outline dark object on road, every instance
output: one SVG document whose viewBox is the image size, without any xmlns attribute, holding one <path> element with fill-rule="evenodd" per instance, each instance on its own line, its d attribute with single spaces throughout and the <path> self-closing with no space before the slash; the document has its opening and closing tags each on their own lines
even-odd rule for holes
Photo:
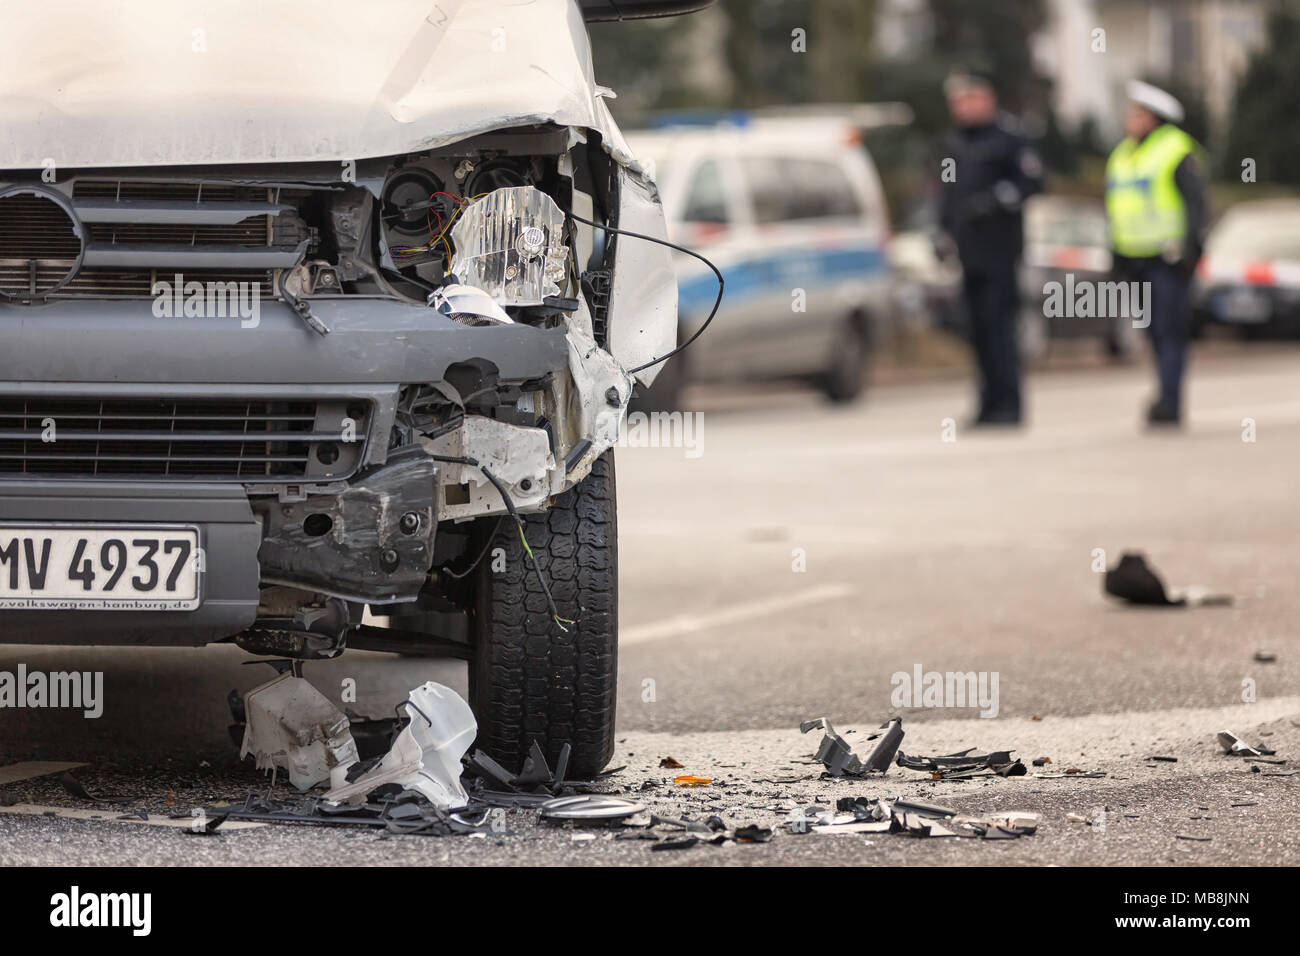
<svg viewBox="0 0 1300 956">
<path fill-rule="evenodd" d="M 1196 842 L 1210 842 L 1212 838 L 1210 837 L 1201 837 L 1177 834 L 1175 839 Z"/>
<path fill-rule="evenodd" d="M 933 757 L 911 756 L 899 751 L 896 762 L 899 766 L 909 769 L 929 773 L 936 779 L 954 780 L 983 775 L 991 772 L 999 776 L 1024 776 L 1028 771 L 1019 759 L 1011 757 L 1012 751 L 998 751 L 985 754 L 972 754 L 972 748 L 953 754 Z"/>
<path fill-rule="evenodd" d="M 660 768 L 675 769 L 682 769 L 684 765 L 671 756 L 662 758 L 659 764 Z"/>
<path fill-rule="evenodd" d="M 654 844 L 650 847 L 651 851 L 683 850 L 688 849 L 700 843 L 699 837 L 689 836 L 684 838 L 662 841 Z"/>
<path fill-rule="evenodd" d="M 435 836 L 482 833 L 491 808 L 481 806 L 482 817 L 472 822 L 461 812 L 451 813 L 434 806 L 427 798 L 415 791 L 406 791 L 383 796 L 359 805 L 336 805 L 317 798 L 295 801 L 273 800 L 249 793 L 241 806 L 233 806 L 222 818 L 270 823 L 283 823 L 343 826 L 381 827 L 390 833 Z"/>
<path fill-rule="evenodd" d="M 1162 582 L 1140 552 L 1126 552 L 1122 556 L 1118 565 L 1106 572 L 1104 583 L 1105 592 L 1130 603 L 1161 606 L 1180 606 L 1185 602 L 1169 600 Z"/>
<path fill-rule="evenodd" d="M 860 776 L 873 772 L 885 773 L 897 752 L 904 735 L 901 725 L 901 718 L 892 718 L 880 727 L 882 732 L 870 735 L 867 740 L 880 740 L 866 760 L 858 756 L 841 736 L 836 733 L 828 718 L 823 717 L 801 723 L 800 728 L 801 733 L 820 728 L 825 731 L 822 741 L 815 756 L 826 768 L 827 773 L 834 777 L 847 775 Z"/>
<path fill-rule="evenodd" d="M 1178 762 L 1178 757 L 1166 756 L 1153 755 L 1145 758 L 1150 761 L 1161 762 Z"/>
<path fill-rule="evenodd" d="M 1041 767 L 1051 763 L 1052 761 L 1050 757 L 1041 757 L 1033 759 L 1032 764 L 1037 767 Z"/>
<path fill-rule="evenodd" d="M 1256 651 L 1254 655 L 1254 661 L 1262 663 L 1273 663 L 1277 661 L 1277 656 L 1274 652 L 1262 651 Z"/>
<path fill-rule="evenodd" d="M 1132 604 L 1171 607 L 1200 606 L 1229 606 L 1234 602 L 1231 595 L 1211 593 L 1201 587 L 1189 587 L 1167 592 L 1160 577 L 1148 563 L 1141 552 L 1124 552 L 1118 564 L 1106 572 L 1104 579 L 1104 592 Z"/>
<path fill-rule="evenodd" d="M 470 756 L 466 771 L 505 794 L 557 796 L 566 788 L 564 777 L 567 771 L 570 749 L 568 744 L 561 746 L 556 769 L 552 772 L 537 740 L 533 742 L 519 774 L 513 774 L 483 751 L 477 750 Z"/>
</svg>

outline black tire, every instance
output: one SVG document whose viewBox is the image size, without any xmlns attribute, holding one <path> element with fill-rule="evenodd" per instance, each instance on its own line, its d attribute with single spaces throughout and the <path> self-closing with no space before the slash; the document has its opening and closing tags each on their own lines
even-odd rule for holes
<svg viewBox="0 0 1300 956">
<path fill-rule="evenodd" d="M 837 404 L 847 404 L 857 399 L 866 388 L 869 344 L 864 322 L 855 316 L 845 321 L 826 370 L 820 378 L 821 387 L 829 400 Z"/>
<path fill-rule="evenodd" d="M 470 698 L 479 726 L 477 745 L 509 769 L 519 771 L 534 739 L 538 742 L 552 768 L 565 742 L 572 746 L 567 777 L 589 780 L 605 767 L 613 753 L 617 673 L 617 531 L 613 450 L 596 461 L 588 477 L 558 498 L 546 513 L 526 516 L 524 530 L 539 567 L 550 588 L 560 617 L 574 620 L 566 633 L 552 620 L 541 584 L 523 549 L 513 520 L 502 521 L 493 547 L 505 550 L 505 570 L 493 573 L 491 554 L 478 570 L 473 655 L 470 665 Z"/>
</svg>

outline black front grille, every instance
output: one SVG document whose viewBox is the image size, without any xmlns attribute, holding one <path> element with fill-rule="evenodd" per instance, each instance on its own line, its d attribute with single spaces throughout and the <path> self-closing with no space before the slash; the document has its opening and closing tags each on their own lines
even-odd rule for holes
<svg viewBox="0 0 1300 956">
<path fill-rule="evenodd" d="M 303 196 L 299 191 L 201 181 L 76 177 L 71 183 L 70 195 L 55 193 L 53 187 L 34 185 L 0 199 L 0 297 L 24 302 L 72 298 L 153 299 L 155 281 L 172 281 L 176 273 L 183 273 L 187 281 L 255 284 L 260 298 L 275 298 L 274 270 L 293 267 L 304 257 L 314 236 L 294 206 Z M 82 225 L 80 238 L 74 230 L 72 217 L 61 203 L 66 202 Z M 81 257 L 80 270 L 67 279 Z"/>
<path fill-rule="evenodd" d="M 276 296 L 269 272 L 156 269 L 140 270 L 102 268 L 83 268 L 68 282 L 51 294 L 50 298 L 141 299 L 154 297 L 155 283 L 164 282 L 174 286 L 176 273 L 181 270 L 185 281 L 197 281 L 203 283 L 249 283 L 253 287 L 245 295 L 256 293 L 260 300 L 267 301 Z M 27 264 L 0 259 L 0 291 L 16 295 L 25 290 L 30 277 L 34 275 L 37 287 L 48 287 L 64 275 L 72 263 L 38 260 L 34 268 Z"/>
<path fill-rule="evenodd" d="M 300 480 L 319 473 L 321 458 L 341 464 L 339 448 L 346 449 L 343 459 L 360 455 L 340 442 L 337 420 L 342 413 L 314 400 L 288 400 L 193 398 L 127 398 L 95 399 L 52 397 L 0 396 L 0 476 L 83 478 L 132 478 L 268 481 Z M 323 445 L 331 446 L 333 454 L 319 455 Z M 333 422 L 333 427 L 323 428 L 322 419 Z"/>
</svg>

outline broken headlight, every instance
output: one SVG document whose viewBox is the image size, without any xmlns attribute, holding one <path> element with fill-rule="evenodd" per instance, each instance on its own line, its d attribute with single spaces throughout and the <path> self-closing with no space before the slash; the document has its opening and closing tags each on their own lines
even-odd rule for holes
<svg viewBox="0 0 1300 956">
<path fill-rule="evenodd" d="M 502 306 L 541 306 L 546 298 L 559 295 L 568 269 L 568 251 L 563 235 L 565 216 L 552 198 L 533 186 L 499 188 L 465 207 L 451 232 L 455 252 L 449 270 L 462 284 L 482 289 Z"/>
</svg>

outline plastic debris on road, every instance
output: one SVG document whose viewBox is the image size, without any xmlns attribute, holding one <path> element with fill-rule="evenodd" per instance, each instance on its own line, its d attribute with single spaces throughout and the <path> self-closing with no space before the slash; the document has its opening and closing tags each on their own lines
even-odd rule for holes
<svg viewBox="0 0 1300 956">
<path fill-rule="evenodd" d="M 285 769 L 293 786 L 303 791 L 325 782 L 342 783 L 347 769 L 358 761 L 358 755 L 347 717 L 305 679 L 286 672 L 248 692 L 244 698 L 245 727 L 241 751 L 242 758 L 252 755 L 259 770 Z"/>
</svg>

